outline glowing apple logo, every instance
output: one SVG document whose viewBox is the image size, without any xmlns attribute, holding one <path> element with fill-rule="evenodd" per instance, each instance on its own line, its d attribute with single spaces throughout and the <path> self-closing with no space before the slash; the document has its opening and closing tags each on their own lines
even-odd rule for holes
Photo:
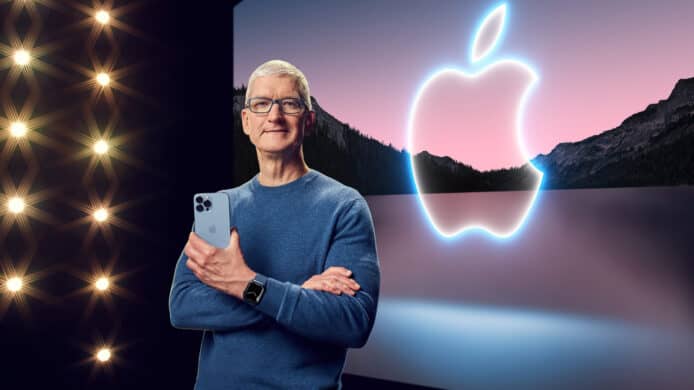
<svg viewBox="0 0 694 390">
<path fill-rule="evenodd" d="M 535 202 L 544 174 L 532 165 L 522 137 L 523 111 L 528 95 L 538 81 L 538 75 L 524 62 L 513 59 L 500 59 L 493 62 L 488 61 L 503 34 L 508 6 L 504 4 L 497 7 L 485 17 L 477 30 L 471 46 L 470 57 L 472 72 L 467 72 L 456 67 L 445 67 L 438 70 L 425 80 L 415 95 L 408 119 L 408 149 L 410 153 L 410 164 L 420 205 L 434 229 L 443 237 L 450 238 L 472 229 L 480 229 L 500 238 L 509 237 L 522 226 Z M 418 168 L 415 156 L 426 150 L 430 158 L 429 165 L 438 164 L 463 175 L 454 160 L 469 166 L 468 175 L 474 175 L 486 171 L 509 172 L 502 170 L 525 166 L 533 186 L 533 191 L 501 191 L 481 193 L 468 192 L 461 194 L 432 193 L 422 186 L 431 181 L 423 165 Z M 433 156 L 450 156 L 451 159 L 434 158 Z"/>
</svg>

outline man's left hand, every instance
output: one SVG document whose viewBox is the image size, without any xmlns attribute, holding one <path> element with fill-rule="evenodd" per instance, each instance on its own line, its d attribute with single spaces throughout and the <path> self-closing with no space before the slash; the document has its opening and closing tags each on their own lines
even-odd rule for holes
<svg viewBox="0 0 694 390">
<path fill-rule="evenodd" d="M 189 257 L 186 265 L 202 282 L 209 286 L 236 297 L 242 299 L 244 289 L 247 285 L 256 275 L 247 265 L 240 247 L 238 233 L 234 227 L 231 232 L 229 245 L 225 248 L 217 248 L 206 242 L 192 231 L 183 252 Z"/>
</svg>

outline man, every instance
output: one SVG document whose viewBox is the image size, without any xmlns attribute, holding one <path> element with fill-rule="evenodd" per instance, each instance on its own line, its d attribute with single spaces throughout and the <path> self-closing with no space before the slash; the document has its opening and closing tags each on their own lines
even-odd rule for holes
<svg viewBox="0 0 694 390">
<path fill-rule="evenodd" d="M 260 65 L 249 78 L 245 104 L 241 114 L 243 130 L 255 147 L 260 171 L 254 178 L 238 187 L 223 191 L 229 195 L 232 231 L 229 245 L 222 249 L 214 248 L 192 232 L 177 263 L 169 303 L 171 323 L 176 328 L 204 330 L 199 359 L 196 389 L 251 389 L 255 388 L 300 389 L 339 388 L 347 347 L 360 347 L 365 344 L 373 326 L 377 306 L 380 277 L 372 219 L 366 202 L 358 192 L 308 167 L 303 158 L 302 142 L 306 131 L 316 124 L 316 116 L 311 104 L 308 82 L 301 71 L 285 61 L 273 60 Z"/>
</svg>

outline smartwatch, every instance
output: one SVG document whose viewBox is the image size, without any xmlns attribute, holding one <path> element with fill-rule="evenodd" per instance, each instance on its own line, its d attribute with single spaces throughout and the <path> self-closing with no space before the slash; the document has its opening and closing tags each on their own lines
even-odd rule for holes
<svg viewBox="0 0 694 390">
<path fill-rule="evenodd" d="M 263 297 L 265 291 L 265 287 L 266 277 L 259 274 L 256 274 L 255 278 L 248 283 L 243 293 L 243 297 L 244 301 L 252 305 L 258 305 Z"/>
</svg>

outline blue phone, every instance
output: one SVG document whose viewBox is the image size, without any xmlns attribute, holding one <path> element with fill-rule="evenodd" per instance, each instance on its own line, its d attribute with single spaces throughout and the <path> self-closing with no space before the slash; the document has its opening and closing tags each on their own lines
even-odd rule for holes
<svg viewBox="0 0 694 390">
<path fill-rule="evenodd" d="M 201 193 L 195 194 L 193 199 L 194 209 L 195 233 L 207 242 L 212 245 L 219 248 L 224 248 L 228 246 L 230 239 L 230 226 L 229 199 L 227 193 L 218 192 L 216 193 Z"/>
</svg>

